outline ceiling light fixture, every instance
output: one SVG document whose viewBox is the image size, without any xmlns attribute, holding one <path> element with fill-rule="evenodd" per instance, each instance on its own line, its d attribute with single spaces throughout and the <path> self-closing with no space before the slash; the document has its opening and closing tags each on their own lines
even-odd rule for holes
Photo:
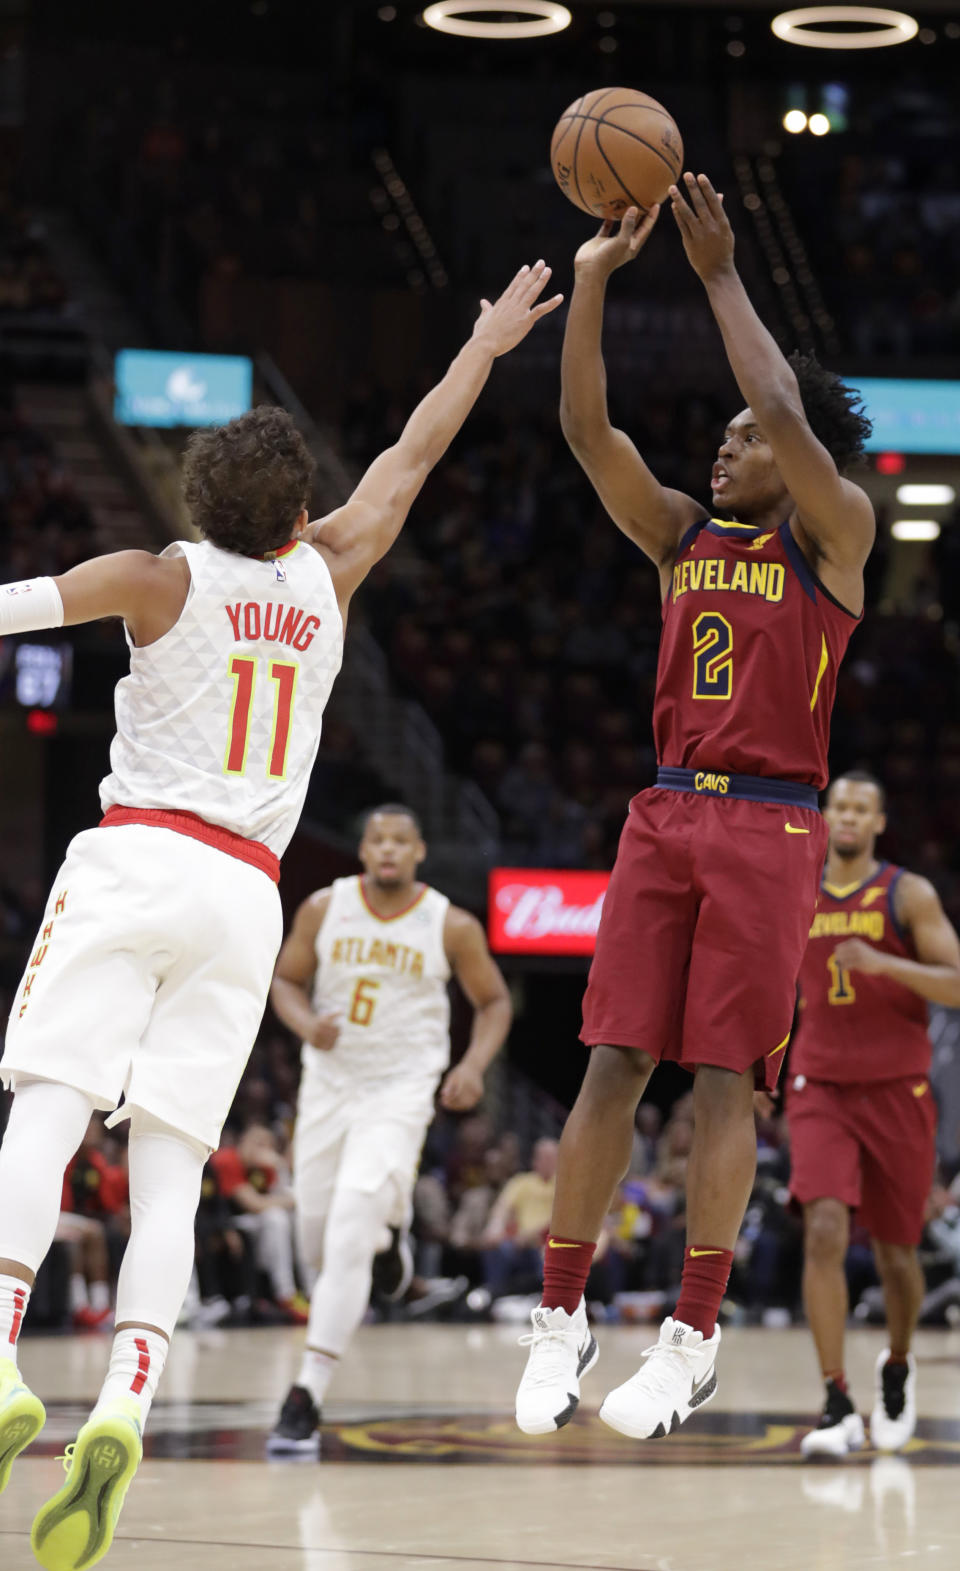
<svg viewBox="0 0 960 1571">
<path fill-rule="evenodd" d="M 893 537 L 901 541 L 918 542 L 929 542 L 937 539 L 940 534 L 940 524 L 935 520 L 913 519 L 900 519 L 893 522 L 891 530 Z"/>
<path fill-rule="evenodd" d="M 956 491 L 952 485 L 944 483 L 905 483 L 898 486 L 896 493 L 897 500 L 903 504 L 913 506 L 947 506 L 956 500 Z"/>
<path fill-rule="evenodd" d="M 816 136 L 822 136 L 828 134 L 831 128 L 829 119 L 824 113 L 814 113 L 809 117 L 808 126 L 812 134 Z"/>
<path fill-rule="evenodd" d="M 845 6 L 830 5 L 804 7 L 778 14 L 771 22 L 772 31 L 781 40 L 798 45 L 824 49 L 845 50 L 884 47 L 906 42 L 918 35 L 919 25 L 914 18 L 901 12 L 885 8 L 856 5 Z M 816 23 L 848 23 L 864 23 L 860 31 L 813 31 Z"/>
<path fill-rule="evenodd" d="M 795 108 L 787 111 L 783 118 L 784 127 L 790 134 L 799 134 L 807 128 L 807 117 L 803 109 Z"/>
<path fill-rule="evenodd" d="M 458 36 L 499 40 L 533 38 L 558 33 L 570 25 L 573 17 L 567 7 L 552 0 L 437 0 L 422 12 L 424 23 L 435 30 Z M 499 21 L 480 21 L 472 18 L 484 13 L 494 13 L 504 19 Z M 519 15 L 531 18 L 527 21 L 506 20 Z"/>
</svg>

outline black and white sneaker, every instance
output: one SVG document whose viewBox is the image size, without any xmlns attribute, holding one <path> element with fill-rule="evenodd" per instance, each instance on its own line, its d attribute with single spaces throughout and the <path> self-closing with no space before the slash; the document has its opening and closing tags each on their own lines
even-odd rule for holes
<svg viewBox="0 0 960 1571">
<path fill-rule="evenodd" d="M 825 1457 L 840 1459 L 863 1446 L 865 1437 L 863 1421 L 856 1411 L 850 1398 L 832 1379 L 826 1382 L 826 1401 L 818 1426 L 802 1437 L 800 1448 L 804 1458 Z"/>
<path fill-rule="evenodd" d="M 315 1455 L 319 1449 L 319 1427 L 322 1420 L 321 1412 L 310 1393 L 304 1387 L 295 1384 L 291 1387 L 283 1404 L 276 1426 L 267 1439 L 266 1450 L 268 1455 Z"/>
<path fill-rule="evenodd" d="M 398 1228 L 390 1227 L 391 1243 L 387 1249 L 376 1254 L 373 1263 L 372 1285 L 374 1293 L 386 1302 L 394 1303 L 402 1299 L 409 1287 L 414 1275 L 414 1260 L 407 1233 Z"/>
<path fill-rule="evenodd" d="M 515 1412 L 517 1425 L 525 1433 L 535 1435 L 550 1433 L 564 1426 L 576 1411 L 580 1397 L 580 1379 L 594 1367 L 599 1356 L 598 1347 L 587 1322 L 583 1298 L 572 1316 L 561 1308 L 536 1307 L 531 1313 L 532 1331 L 519 1339 L 520 1345 L 530 1347 L 526 1368 L 517 1391 Z"/>
<path fill-rule="evenodd" d="M 877 1359 L 875 1374 L 876 1394 L 870 1420 L 870 1435 L 873 1445 L 880 1451 L 897 1452 L 904 1447 L 915 1431 L 917 1418 L 916 1403 L 916 1362 L 913 1354 L 908 1354 L 906 1362 L 890 1362 L 889 1349 L 884 1349 Z"/>
</svg>

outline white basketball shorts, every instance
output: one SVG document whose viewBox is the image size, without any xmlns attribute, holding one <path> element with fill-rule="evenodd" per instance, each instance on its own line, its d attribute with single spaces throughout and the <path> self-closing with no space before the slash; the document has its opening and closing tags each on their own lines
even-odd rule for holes
<svg viewBox="0 0 960 1571">
<path fill-rule="evenodd" d="M 277 887 L 265 872 L 223 851 L 170 829 L 131 824 L 84 831 L 72 841 L 50 894 L 38 938 L 11 1010 L 0 1078 L 15 1089 L 18 1074 L 49 1079 L 84 1090 L 99 1109 L 116 1109 L 122 1093 L 126 1098 L 113 1123 L 137 1107 L 214 1149 L 262 1018 L 282 933 L 282 916 Z"/>
<path fill-rule="evenodd" d="M 311 1075 L 311 1059 L 322 1050 L 310 1049 L 305 1054 L 293 1142 L 293 1188 L 300 1215 L 325 1216 L 329 1211 L 334 1189 L 350 1189 L 371 1195 L 392 1182 L 395 1192 L 389 1220 L 393 1226 L 406 1226 L 424 1138 L 432 1115 L 432 1106 L 399 1110 L 388 1092 L 373 1096 L 345 1088 L 333 1088 Z"/>
</svg>

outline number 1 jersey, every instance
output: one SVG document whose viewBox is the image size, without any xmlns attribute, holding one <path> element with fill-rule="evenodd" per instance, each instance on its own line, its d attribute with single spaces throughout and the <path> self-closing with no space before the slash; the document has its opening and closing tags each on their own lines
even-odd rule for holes
<svg viewBox="0 0 960 1571">
<path fill-rule="evenodd" d="M 712 519 L 695 524 L 682 539 L 674 565 L 670 590 L 665 600 L 654 710 L 654 735 L 660 765 L 768 777 L 804 783 L 822 789 L 827 785 L 829 729 L 839 664 L 858 618 L 843 608 L 817 578 L 793 538 L 788 521 L 772 532 Z"/>
<path fill-rule="evenodd" d="M 180 618 L 164 636 L 143 648 L 130 643 L 130 674 L 117 684 L 115 699 L 117 731 L 110 750 L 111 773 L 100 783 L 103 810 L 115 806 L 187 812 L 283 854 L 299 818 L 320 739 L 323 712 L 342 660 L 343 626 L 329 569 L 319 552 L 303 542 L 293 542 L 263 560 L 229 552 L 206 542 L 174 542 L 162 555 L 184 555 L 192 578 Z"/>
</svg>

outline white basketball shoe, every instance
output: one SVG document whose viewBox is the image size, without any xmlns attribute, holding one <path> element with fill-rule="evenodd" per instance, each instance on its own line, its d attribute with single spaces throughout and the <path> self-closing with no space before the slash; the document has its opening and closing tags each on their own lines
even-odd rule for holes
<svg viewBox="0 0 960 1571">
<path fill-rule="evenodd" d="M 878 1358 L 875 1370 L 876 1396 L 870 1419 L 870 1435 L 872 1443 L 879 1451 L 894 1452 L 901 1450 L 913 1435 L 916 1427 L 916 1362 L 913 1354 L 908 1354 L 907 1363 L 889 1364 L 890 1350 L 885 1348 Z"/>
<path fill-rule="evenodd" d="M 607 1394 L 598 1415 L 609 1427 L 635 1439 L 660 1438 L 677 1429 L 688 1417 L 712 1399 L 717 1389 L 716 1359 L 721 1337 L 719 1324 L 709 1339 L 688 1325 L 669 1317 L 662 1323 L 658 1343 L 643 1351 L 644 1365 L 629 1381 Z"/>
<path fill-rule="evenodd" d="M 576 1411 L 580 1397 L 580 1380 L 597 1362 L 600 1351 L 587 1323 L 584 1301 L 582 1297 L 573 1316 L 561 1308 L 549 1309 L 540 1305 L 531 1312 L 532 1331 L 519 1338 L 520 1345 L 530 1348 L 526 1367 L 516 1395 L 516 1420 L 519 1428 L 526 1434 L 545 1434 L 555 1431 L 567 1423 Z"/>
<path fill-rule="evenodd" d="M 803 1436 L 800 1445 L 802 1457 L 809 1459 L 822 1457 L 840 1460 L 863 1446 L 865 1437 L 863 1421 L 855 1409 L 850 1397 L 831 1379 L 826 1384 L 826 1400 L 818 1426 Z"/>
</svg>

